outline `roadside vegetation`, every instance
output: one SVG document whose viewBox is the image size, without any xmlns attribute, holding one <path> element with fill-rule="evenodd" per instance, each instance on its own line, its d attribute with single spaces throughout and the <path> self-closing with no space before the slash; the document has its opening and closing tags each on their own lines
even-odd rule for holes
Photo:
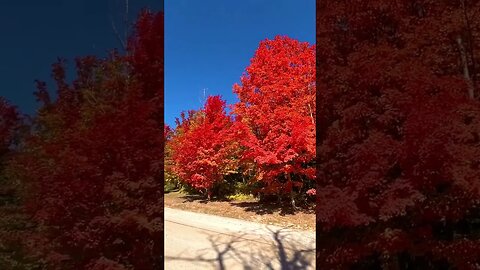
<svg viewBox="0 0 480 270">
<path fill-rule="evenodd" d="M 238 95 L 239 103 L 227 105 L 219 96 L 209 96 L 201 109 L 185 111 L 177 120 L 175 128 L 165 126 L 165 191 L 180 190 L 187 193 L 203 195 L 207 200 L 238 200 L 256 198 L 262 202 L 273 201 L 294 209 L 311 206 L 314 202 L 315 188 L 315 46 L 305 42 L 300 42 L 285 36 L 278 36 L 271 40 L 267 39 L 261 42 L 238 84 L 233 85 L 233 91 Z M 226 107 L 230 105 L 231 111 L 227 113 Z"/>
<path fill-rule="evenodd" d="M 326 1 L 317 7 L 317 73 L 320 77 L 317 97 L 321 104 L 318 113 L 319 126 L 318 135 L 319 176 L 317 214 L 317 258 L 324 269 L 480 269 L 480 100 L 479 83 L 480 5 L 478 1 L 456 0 L 425 0 L 403 1 L 370 0 L 366 1 Z"/>
<path fill-rule="evenodd" d="M 163 265 L 163 163 L 162 113 L 163 108 L 163 13 L 152 13 L 145 10 L 139 16 L 124 53 L 113 51 L 106 57 L 85 56 L 75 59 L 75 78 L 71 82 L 66 79 L 67 63 L 62 59 L 52 65 L 52 77 L 56 94 L 52 93 L 46 83 L 38 81 L 35 95 L 40 105 L 36 114 L 31 116 L 22 115 L 15 106 L 0 98 L 0 269 L 160 269 Z"/>
</svg>

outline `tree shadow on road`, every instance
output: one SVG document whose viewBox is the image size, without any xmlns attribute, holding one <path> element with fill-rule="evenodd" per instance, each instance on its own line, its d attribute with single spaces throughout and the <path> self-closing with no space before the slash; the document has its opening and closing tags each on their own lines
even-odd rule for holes
<svg viewBox="0 0 480 270">
<path fill-rule="evenodd" d="M 167 260 L 178 260 L 190 262 L 200 265 L 210 266 L 202 269 L 214 269 L 225 270 L 232 266 L 236 269 L 243 266 L 243 270 L 264 269 L 300 270 L 315 269 L 315 254 L 314 241 L 309 243 L 300 243 L 298 239 L 293 239 L 288 230 L 284 229 L 275 230 L 267 227 L 268 234 L 257 234 L 253 231 L 234 235 L 207 233 L 207 238 L 210 243 L 210 247 L 198 251 L 196 256 L 190 257 L 166 257 Z"/>
</svg>

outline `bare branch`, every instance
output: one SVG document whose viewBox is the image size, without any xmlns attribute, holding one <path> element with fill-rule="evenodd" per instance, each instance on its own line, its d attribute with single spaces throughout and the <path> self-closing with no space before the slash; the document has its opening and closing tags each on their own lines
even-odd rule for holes
<svg viewBox="0 0 480 270">
<path fill-rule="evenodd" d="M 120 32 L 117 28 L 114 21 L 112 14 L 109 14 L 110 19 L 112 28 L 114 33 L 116 37 L 120 43 L 124 51 L 125 50 L 127 49 L 127 45 L 129 25 L 129 16 L 128 18 L 129 12 L 129 1 L 125 0 L 124 10 L 123 12 L 123 16 L 121 16 L 123 23 L 123 27 L 124 27 L 122 35 Z"/>
<path fill-rule="evenodd" d="M 129 1 L 127 0 L 125 0 L 125 9 L 124 26 L 124 38 L 125 42 L 127 41 L 128 37 L 128 22 L 129 6 Z"/>
<path fill-rule="evenodd" d="M 115 35 L 119 41 L 122 47 L 122 49 L 126 50 L 126 45 L 119 33 L 116 27 L 112 16 L 110 14 L 110 17 L 112 28 L 114 32 Z"/>
</svg>

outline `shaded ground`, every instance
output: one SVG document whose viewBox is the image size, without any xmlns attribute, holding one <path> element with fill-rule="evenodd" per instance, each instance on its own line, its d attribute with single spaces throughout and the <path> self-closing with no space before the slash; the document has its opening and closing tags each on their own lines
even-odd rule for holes
<svg viewBox="0 0 480 270">
<path fill-rule="evenodd" d="M 271 224 L 286 228 L 287 227 L 304 230 L 315 231 L 315 212 L 313 206 L 308 209 L 300 209 L 294 212 L 288 205 L 280 205 L 277 203 L 261 203 L 254 199 L 242 201 L 206 201 L 202 196 L 188 195 L 177 192 L 171 192 L 164 195 L 165 207 L 174 208 L 183 210 L 233 218 L 266 224 Z"/>
</svg>

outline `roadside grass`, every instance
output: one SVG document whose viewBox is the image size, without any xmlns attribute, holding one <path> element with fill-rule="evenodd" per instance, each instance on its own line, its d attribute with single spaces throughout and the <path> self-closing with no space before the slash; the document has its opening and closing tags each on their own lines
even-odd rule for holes
<svg viewBox="0 0 480 270">
<path fill-rule="evenodd" d="M 245 201 L 254 200 L 255 198 L 252 194 L 238 193 L 231 195 L 227 195 L 227 199 L 231 200 L 232 201 Z"/>
</svg>

